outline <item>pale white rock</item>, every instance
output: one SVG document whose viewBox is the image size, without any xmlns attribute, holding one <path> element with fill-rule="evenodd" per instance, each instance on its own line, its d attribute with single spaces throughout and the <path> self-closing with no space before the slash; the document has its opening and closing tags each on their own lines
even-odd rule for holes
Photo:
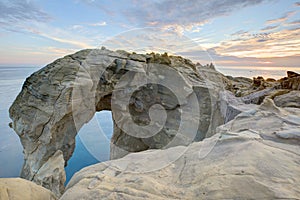
<svg viewBox="0 0 300 200">
<path fill-rule="evenodd" d="M 300 162 L 300 146 L 299 139 L 300 109 L 285 109 L 276 107 L 271 99 L 267 98 L 259 107 L 241 113 L 228 123 L 218 128 L 219 133 L 200 142 L 196 142 L 187 146 L 178 146 L 163 150 L 151 150 L 130 154 L 120 159 L 109 161 L 84 168 L 73 177 L 67 186 L 66 191 L 60 200 L 85 199 L 137 199 L 256 199 L 299 199 L 300 195 Z M 179 158 L 174 160 L 174 156 Z"/>
<path fill-rule="evenodd" d="M 259 134 L 254 131 L 241 130 L 238 132 L 229 132 L 215 135 L 200 142 L 193 143 L 187 147 L 182 146 L 174 147 L 164 150 L 151 150 L 127 155 L 123 158 L 94 165 L 83 169 L 74 176 L 69 183 L 61 200 L 84 199 L 122 199 L 126 200 L 151 199 L 268 199 L 298 199 L 300 194 L 300 189 L 298 186 L 300 182 L 300 158 L 299 151 L 290 151 L 294 145 L 290 144 L 276 145 L 266 142 Z M 170 162 L 174 155 L 182 154 L 177 160 Z M 165 166 L 160 168 L 157 166 Z"/>
<path fill-rule="evenodd" d="M 296 153 L 300 152 L 299 138 L 300 116 L 300 109 L 294 108 L 283 108 L 277 107 L 274 103 L 272 99 L 266 98 L 262 104 L 256 109 L 247 111 L 240 114 L 233 120 L 224 125 L 220 126 L 217 131 L 221 133 L 240 132 L 253 132 L 257 134 L 264 139 L 264 143 L 273 146 L 277 148 L 281 148 Z"/>
</svg>

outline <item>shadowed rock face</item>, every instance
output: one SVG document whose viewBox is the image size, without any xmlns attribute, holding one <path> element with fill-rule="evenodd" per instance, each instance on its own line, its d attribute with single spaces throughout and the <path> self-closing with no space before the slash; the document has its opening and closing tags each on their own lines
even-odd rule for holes
<svg viewBox="0 0 300 200">
<path fill-rule="evenodd" d="M 186 145 L 214 134 L 216 127 L 224 122 L 219 106 L 219 92 L 229 82 L 225 77 L 213 69 L 209 68 L 197 67 L 190 61 L 181 57 L 155 54 L 142 55 L 138 54 L 132 54 L 122 51 L 113 52 L 105 49 L 99 50 L 84 50 L 57 60 L 31 75 L 25 82 L 21 91 L 10 109 L 10 116 L 13 121 L 12 126 L 20 138 L 24 149 L 25 162 L 22 170 L 21 177 L 31 180 L 51 190 L 59 197 L 64 191 L 65 174 L 64 167 L 72 155 L 75 147 L 75 137 L 80 128 L 92 118 L 96 111 L 111 110 L 114 118 L 114 131 L 111 143 L 111 159 L 119 158 L 131 152 L 137 152 L 149 149 L 162 149 L 180 145 Z"/>
</svg>

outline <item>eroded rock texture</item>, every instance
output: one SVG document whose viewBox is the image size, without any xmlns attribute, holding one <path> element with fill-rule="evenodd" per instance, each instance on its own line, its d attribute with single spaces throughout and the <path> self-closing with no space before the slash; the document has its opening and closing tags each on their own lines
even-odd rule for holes
<svg viewBox="0 0 300 200">
<path fill-rule="evenodd" d="M 149 149 L 164 149 L 179 145 L 187 145 L 195 141 L 199 141 L 206 137 L 213 135 L 217 126 L 224 123 L 224 119 L 221 114 L 219 102 L 219 92 L 228 86 L 228 79 L 210 67 L 202 67 L 194 65 L 191 61 L 180 57 L 156 54 L 130 54 L 124 51 L 111 51 L 104 49 L 84 50 L 57 60 L 31 75 L 25 82 L 21 91 L 10 109 L 10 116 L 13 121 L 12 126 L 20 138 L 24 149 L 25 162 L 22 171 L 21 177 L 31 180 L 51 190 L 58 196 L 63 193 L 65 177 L 64 167 L 74 151 L 75 145 L 75 137 L 79 129 L 92 118 L 95 112 L 103 110 L 112 110 L 114 121 L 114 131 L 111 143 L 111 159 L 122 157 L 130 152 L 137 152 Z"/>
<path fill-rule="evenodd" d="M 61 200 L 84 199 L 124 199 L 128 200 L 149 199 L 255 199 L 299 199 L 300 195 L 300 162 L 300 148 L 299 144 L 300 138 L 300 110 L 298 109 L 276 107 L 271 99 L 267 98 L 259 107 L 243 112 L 230 122 L 218 128 L 218 133 L 210 138 L 192 144 L 186 147 L 182 146 L 173 147 L 165 150 L 150 150 L 134 154 L 130 154 L 120 159 L 94 165 L 83 169 L 72 178 Z M 180 154 L 177 160 L 172 159 Z"/>
</svg>

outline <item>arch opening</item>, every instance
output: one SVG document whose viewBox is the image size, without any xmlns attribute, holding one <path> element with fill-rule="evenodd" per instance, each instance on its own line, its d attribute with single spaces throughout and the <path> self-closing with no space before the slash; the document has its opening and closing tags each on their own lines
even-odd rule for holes
<svg viewBox="0 0 300 200">
<path fill-rule="evenodd" d="M 112 114 L 110 110 L 104 110 L 100 109 L 103 111 L 96 112 L 93 118 L 86 124 L 81 128 L 77 135 L 75 139 L 76 142 L 74 151 L 71 157 L 67 162 L 67 166 L 65 167 L 66 175 L 66 180 L 65 184 L 66 186 L 74 174 L 83 168 L 97 163 L 102 162 L 109 160 L 110 156 L 110 142 L 113 132 L 113 125 Z"/>
</svg>

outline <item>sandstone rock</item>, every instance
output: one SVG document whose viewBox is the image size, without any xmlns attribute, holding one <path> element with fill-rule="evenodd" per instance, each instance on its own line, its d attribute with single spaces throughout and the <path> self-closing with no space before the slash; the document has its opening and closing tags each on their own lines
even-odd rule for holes
<svg viewBox="0 0 300 200">
<path fill-rule="evenodd" d="M 259 108 L 241 113 L 233 120 L 217 129 L 221 132 L 200 142 L 196 142 L 186 147 L 182 146 L 173 147 L 165 150 L 151 150 L 127 155 L 123 158 L 94 165 L 83 169 L 71 179 L 61 200 L 84 199 L 172 199 L 298 199 L 300 195 L 300 190 L 298 186 L 300 182 L 300 154 L 299 136 L 300 114 L 300 109 L 284 109 L 276 107 L 271 99 L 267 98 Z M 178 159 L 171 162 L 176 155 L 181 155 Z"/>
<path fill-rule="evenodd" d="M 295 77 L 281 80 L 281 88 L 284 89 L 299 90 L 300 90 L 300 76 Z"/>
<path fill-rule="evenodd" d="M 227 78 L 213 69 L 209 68 L 198 69 L 190 60 L 181 57 L 164 54 L 133 54 L 123 51 L 111 51 L 104 48 L 92 50 L 84 50 L 57 60 L 31 75 L 24 83 L 22 90 L 10 108 L 10 116 L 13 121 L 12 126 L 20 138 L 24 149 L 25 162 L 21 173 L 22 177 L 40 184 L 54 192 L 58 197 L 63 191 L 63 184 L 65 177 L 62 164 L 66 165 L 75 148 L 75 137 L 80 128 L 92 118 L 95 112 L 103 110 L 112 110 L 114 125 L 114 131 L 111 143 L 111 159 L 119 158 L 131 152 L 137 152 L 149 149 L 165 149 L 173 146 L 189 144 L 214 134 L 217 126 L 225 122 L 220 112 L 219 97 L 219 91 L 224 90 L 229 82 Z"/>
<path fill-rule="evenodd" d="M 275 88 L 266 88 L 266 89 L 251 93 L 248 95 L 241 97 L 242 101 L 247 104 L 261 104 L 265 98 L 267 96 L 271 94 L 275 91 Z"/>
<path fill-rule="evenodd" d="M 295 72 L 288 71 L 287 73 L 287 77 L 283 78 L 279 80 L 280 84 L 280 88 L 283 89 L 300 90 L 300 74 L 299 74 Z"/>
<path fill-rule="evenodd" d="M 244 96 L 249 93 L 249 88 L 251 88 L 253 81 L 251 79 L 243 77 L 233 77 L 227 76 L 228 80 L 229 78 L 231 82 L 231 87 L 227 89 L 229 90 L 235 94 L 235 96 L 239 97 Z"/>
<path fill-rule="evenodd" d="M 266 81 L 269 82 L 276 82 L 276 79 L 272 78 L 267 78 Z"/>
<path fill-rule="evenodd" d="M 288 78 L 292 78 L 300 76 L 300 74 L 297 73 L 292 71 L 287 71 L 287 76 Z"/>
<path fill-rule="evenodd" d="M 274 103 L 272 99 L 266 98 L 262 104 L 260 105 L 258 109 L 246 111 L 237 116 L 234 120 L 218 128 L 218 132 L 222 133 L 241 132 L 247 132 L 251 133 L 256 134 L 263 138 L 265 143 L 270 143 L 274 146 L 279 146 L 284 149 L 288 147 L 290 151 L 296 152 L 300 151 L 299 141 L 299 137 L 282 137 L 280 136 L 282 132 L 289 132 L 293 130 L 300 130 L 300 109 L 292 108 L 283 108 L 277 107 Z"/>
<path fill-rule="evenodd" d="M 32 182 L 28 181 L 24 179 L 16 178 L 0 178 L 0 199 L 3 200 L 55 200 L 57 199 L 53 193 L 46 189 Z"/>
<path fill-rule="evenodd" d="M 261 88 L 265 88 L 264 83 L 265 82 L 263 77 L 259 76 L 256 78 L 255 76 L 253 79 L 253 85 L 252 86 L 256 88 L 263 87 Z"/>
<path fill-rule="evenodd" d="M 274 99 L 275 104 L 280 107 L 291 107 L 300 108 L 300 91 L 290 91 L 292 92 L 278 96 L 277 95 Z"/>
<path fill-rule="evenodd" d="M 52 192 L 58 196 L 59 197 L 64 191 L 64 184 L 66 180 L 65 169 L 64 171 L 65 161 L 63 157 L 63 153 L 59 150 L 45 162 L 37 172 L 32 181 L 38 184 L 38 185 L 42 185 L 47 188 L 51 188 Z"/>
</svg>

